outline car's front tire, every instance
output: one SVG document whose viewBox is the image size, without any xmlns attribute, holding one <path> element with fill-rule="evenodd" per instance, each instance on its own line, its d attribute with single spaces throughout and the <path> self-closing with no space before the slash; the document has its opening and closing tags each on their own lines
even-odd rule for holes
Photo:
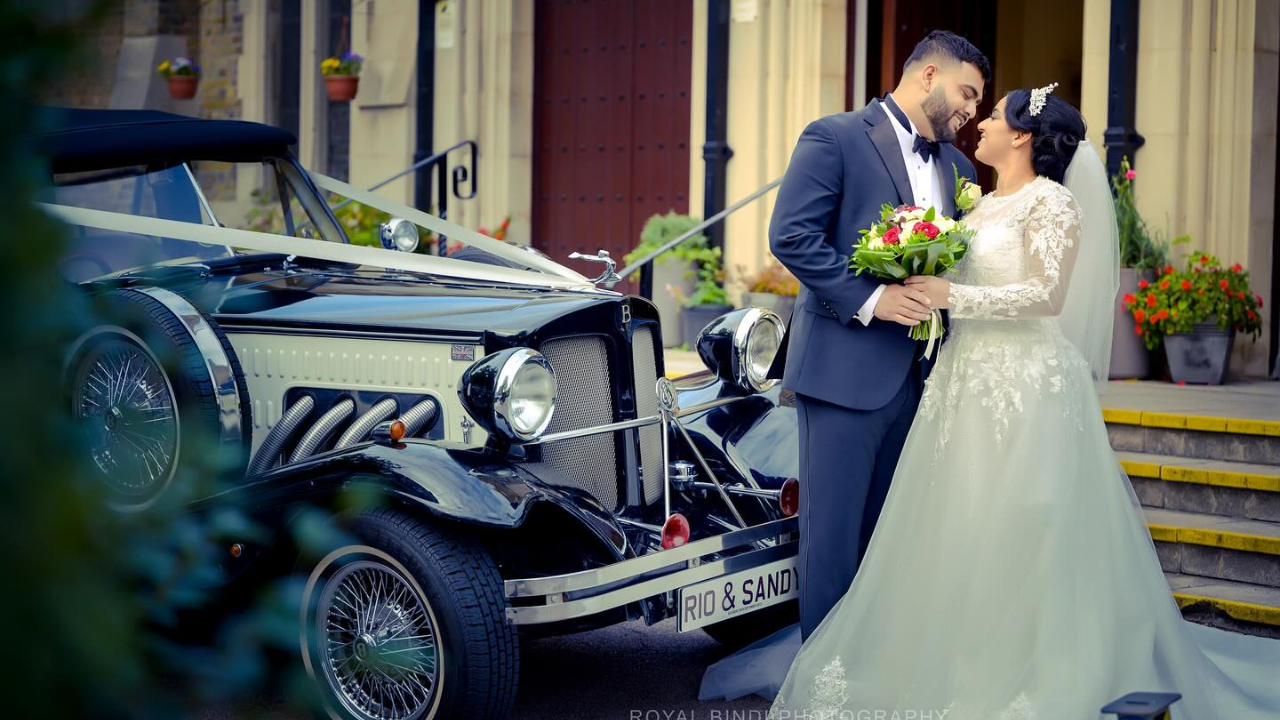
<svg viewBox="0 0 1280 720">
<path fill-rule="evenodd" d="M 356 516 L 348 528 L 357 543 L 336 548 L 314 566 L 307 584 L 301 616 L 302 656 L 308 672 L 318 685 L 327 717 L 343 720 L 428 720 L 448 718 L 496 719 L 510 715 L 518 679 L 518 644 L 515 629 L 506 620 L 502 579 L 490 557 L 481 547 L 457 535 L 389 510 L 376 510 Z"/>
</svg>

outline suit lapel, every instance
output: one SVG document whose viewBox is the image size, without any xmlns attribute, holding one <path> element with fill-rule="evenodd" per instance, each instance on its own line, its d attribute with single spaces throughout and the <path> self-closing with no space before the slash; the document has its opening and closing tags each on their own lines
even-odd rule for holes
<svg viewBox="0 0 1280 720">
<path fill-rule="evenodd" d="M 934 158 L 934 170 L 938 177 L 941 194 L 939 205 L 941 212 L 948 217 L 954 218 L 956 212 L 954 200 L 955 171 L 952 167 L 953 160 L 942 158 L 945 153 L 939 153 L 939 156 Z"/>
<path fill-rule="evenodd" d="M 914 204 L 914 197 L 896 133 L 888 117 L 876 102 L 876 114 L 880 115 L 879 121 L 872 119 L 868 120 L 874 123 L 868 131 L 869 136 L 886 166 L 898 192 L 900 204 Z"/>
</svg>

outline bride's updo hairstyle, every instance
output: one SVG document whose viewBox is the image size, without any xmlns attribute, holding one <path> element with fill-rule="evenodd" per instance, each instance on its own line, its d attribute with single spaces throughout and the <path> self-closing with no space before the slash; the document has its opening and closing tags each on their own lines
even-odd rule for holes
<svg viewBox="0 0 1280 720">
<path fill-rule="evenodd" d="M 1032 136 L 1032 162 L 1035 172 L 1061 184 L 1079 143 L 1085 138 L 1086 124 L 1080 112 L 1069 103 L 1050 93 L 1045 98 L 1045 103 L 1037 115 L 1033 117 L 1030 112 L 1031 91 L 1019 89 L 1008 92 L 1005 110 L 1005 120 L 1011 129 L 1022 132 L 1029 132 Z"/>
</svg>

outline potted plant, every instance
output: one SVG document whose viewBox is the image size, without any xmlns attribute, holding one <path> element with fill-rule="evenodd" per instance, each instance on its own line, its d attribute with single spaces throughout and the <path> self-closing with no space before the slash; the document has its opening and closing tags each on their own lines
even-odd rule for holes
<svg viewBox="0 0 1280 720">
<path fill-rule="evenodd" d="M 190 58 L 180 57 L 171 60 L 164 60 L 157 68 L 158 73 L 166 79 L 171 97 L 175 99 L 190 99 L 195 96 L 199 80 L 200 69 Z"/>
<path fill-rule="evenodd" d="M 698 335 L 705 326 L 717 318 L 733 309 L 728 303 L 724 284 L 725 274 L 723 266 L 721 247 L 708 247 L 704 245 L 685 251 L 697 264 L 697 279 L 692 295 L 686 298 L 683 293 L 677 290 L 672 292 L 682 303 L 680 318 L 681 336 L 684 347 L 695 348 Z"/>
<path fill-rule="evenodd" d="M 666 348 L 681 345 L 680 318 L 684 301 L 696 291 L 698 262 L 694 255 L 695 251 L 706 247 L 707 237 L 698 233 L 674 248 L 656 257 L 647 271 L 652 272 L 653 301 L 658 310 L 661 325 L 666 330 L 663 334 L 663 343 Z M 662 215 L 655 214 L 647 220 L 641 232 L 639 244 L 622 258 L 624 266 L 637 262 L 659 248 L 695 227 L 701 221 L 688 215 L 673 212 Z"/>
<path fill-rule="evenodd" d="M 1167 265 L 1167 245 L 1153 237 L 1136 209 L 1133 187 L 1137 174 L 1126 156 L 1122 161 L 1119 173 L 1112 177 L 1120 250 L 1120 297 L 1137 294 L 1139 283 L 1144 280 L 1149 283 L 1155 278 L 1156 270 Z M 1117 303 L 1109 375 L 1112 379 L 1140 378 L 1150 373 L 1150 355 L 1135 331 L 1133 318 L 1121 303 Z"/>
<path fill-rule="evenodd" d="M 328 93 L 330 100 L 336 102 L 348 102 L 357 95 L 359 76 L 364 59 L 358 54 L 346 52 L 339 56 L 327 58 L 320 63 L 321 72 L 325 79 Z"/>
<path fill-rule="evenodd" d="M 1155 281 L 1140 280 L 1138 293 L 1124 295 L 1122 301 L 1134 321 L 1134 335 L 1144 341 L 1147 348 L 1154 349 L 1163 342 L 1168 356 L 1170 375 L 1176 383 L 1220 384 L 1224 381 L 1236 332 L 1249 333 L 1255 338 L 1261 334 L 1260 310 L 1263 304 L 1262 298 L 1249 288 L 1247 271 L 1239 263 L 1224 269 L 1216 256 L 1201 252 L 1190 255 L 1185 271 L 1175 271 L 1171 265 L 1164 267 Z"/>
<path fill-rule="evenodd" d="M 775 261 L 763 266 L 758 273 L 746 278 L 747 289 L 742 296 L 742 304 L 746 306 L 766 308 L 776 312 L 785 323 L 792 313 L 799 288 L 799 281 L 781 264 Z M 745 275 L 744 269 L 739 265 L 739 275 Z"/>
</svg>

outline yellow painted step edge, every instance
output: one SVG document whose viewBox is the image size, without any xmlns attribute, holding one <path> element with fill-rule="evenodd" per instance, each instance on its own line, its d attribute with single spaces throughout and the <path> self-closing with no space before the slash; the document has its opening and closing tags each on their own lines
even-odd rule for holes
<svg viewBox="0 0 1280 720">
<path fill-rule="evenodd" d="M 1280 538 L 1225 531 L 1178 527 L 1152 523 L 1147 525 L 1154 541 L 1184 543 L 1272 555 L 1280 555 Z"/>
<path fill-rule="evenodd" d="M 1275 492 L 1280 492 L 1280 474 L 1273 475 L 1224 471 L 1205 468 L 1197 468 L 1129 460 L 1122 460 L 1121 464 L 1126 473 L 1133 477 L 1225 487 Z"/>
<path fill-rule="evenodd" d="M 1170 429 L 1181 429 L 1249 435 L 1280 437 L 1280 421 L 1192 415 L 1127 409 L 1103 408 L 1104 421 L 1108 423 Z"/>
<path fill-rule="evenodd" d="M 1175 591 L 1173 595 L 1180 608 L 1198 602 L 1207 602 L 1227 613 L 1231 617 L 1239 620 L 1276 626 L 1280 626 L 1280 607 L 1274 607 L 1245 602 L 1197 595 Z"/>
</svg>

